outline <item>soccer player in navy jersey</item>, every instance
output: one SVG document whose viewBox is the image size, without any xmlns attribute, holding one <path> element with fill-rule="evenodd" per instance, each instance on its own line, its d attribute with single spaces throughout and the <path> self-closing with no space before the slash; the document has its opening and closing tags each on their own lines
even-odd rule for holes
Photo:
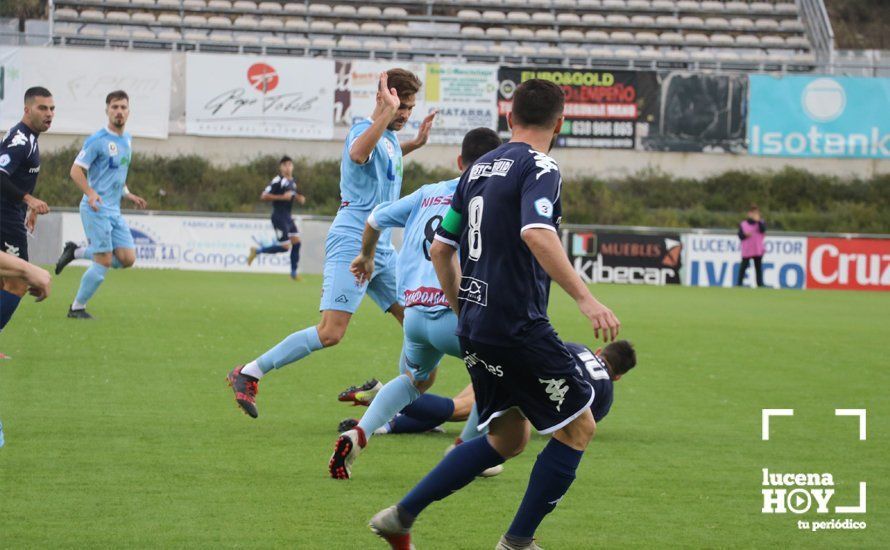
<svg viewBox="0 0 890 550">
<path fill-rule="evenodd" d="M 22 120 L 10 129 L 0 142 L 0 250 L 28 262 L 28 249 L 27 234 L 29 230 L 33 231 L 37 215 L 47 214 L 50 210 L 45 202 L 33 196 L 40 170 L 39 135 L 49 129 L 54 118 L 55 104 L 51 93 L 44 87 L 33 87 L 26 90 L 24 97 L 24 112 Z M 0 333 L 10 320 L 28 288 L 19 278 L 4 278 L 0 275 Z M 1 353 L 0 358 L 7 358 Z"/>
<path fill-rule="evenodd" d="M 262 201 L 272 202 L 272 211 L 271 220 L 277 236 L 277 244 L 259 248 L 251 247 L 246 261 L 250 266 L 258 254 L 275 254 L 290 251 L 290 260 L 291 268 L 290 275 L 293 280 L 300 280 L 297 272 L 300 254 L 301 243 L 298 229 L 292 216 L 292 208 L 295 201 L 301 205 L 305 204 L 305 196 L 297 192 L 297 183 L 293 175 L 294 166 L 293 161 L 290 157 L 284 155 L 279 162 L 279 173 L 264 190 L 261 196 Z"/>
<path fill-rule="evenodd" d="M 582 456 L 596 429 L 591 407 L 595 391 L 577 368 L 570 351 L 557 335 L 547 315 L 551 277 L 572 297 L 592 326 L 596 338 L 601 334 L 608 343 L 616 338 L 621 324 L 611 310 L 595 299 L 570 264 L 558 234 L 562 211 L 560 200 L 562 180 L 556 161 L 547 155 L 562 127 L 565 96 L 559 85 L 533 78 L 517 86 L 508 120 L 513 134 L 510 142 L 483 156 L 461 177 L 449 211 L 440 226 L 430 253 L 446 297 L 458 315 L 457 335 L 473 384 L 479 416 L 479 429 L 489 428 L 488 435 L 457 446 L 403 500 L 373 516 L 370 527 L 394 548 L 410 549 L 410 529 L 417 516 L 429 505 L 448 496 L 471 482 L 479 473 L 521 453 L 530 439 L 530 423 L 541 433 L 553 436 L 538 457 L 516 517 L 496 547 L 501 550 L 538 549 L 532 536 L 545 515 L 551 512 L 569 489 Z"/>
</svg>

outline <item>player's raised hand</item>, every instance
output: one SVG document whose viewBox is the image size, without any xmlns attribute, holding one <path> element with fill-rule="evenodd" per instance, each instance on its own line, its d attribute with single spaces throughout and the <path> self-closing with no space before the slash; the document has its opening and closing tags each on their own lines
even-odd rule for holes
<svg viewBox="0 0 890 550">
<path fill-rule="evenodd" d="M 130 192 L 126 198 L 133 202 L 137 209 L 143 209 L 147 208 L 147 201 L 143 198 Z"/>
<path fill-rule="evenodd" d="M 377 109 L 390 114 L 394 114 L 399 108 L 401 101 L 395 88 L 388 88 L 388 75 L 385 71 L 380 74 L 377 96 Z"/>
<path fill-rule="evenodd" d="M 416 139 L 418 146 L 422 146 L 426 144 L 428 140 L 430 132 L 434 122 L 435 118 L 438 113 L 437 108 L 425 117 L 420 126 Z"/>
<path fill-rule="evenodd" d="M 374 268 L 374 258 L 365 256 L 363 254 L 359 254 L 352 262 L 350 266 L 350 271 L 355 277 L 357 282 L 360 284 L 370 281 Z"/>
<path fill-rule="evenodd" d="M 608 342 L 614 341 L 618 334 L 620 329 L 620 322 L 611 310 L 607 307 L 599 302 L 591 296 L 589 300 L 584 300 L 578 303 L 581 312 L 589 319 L 594 330 L 595 338 L 600 338 L 601 331 L 603 341 Z"/>
<path fill-rule="evenodd" d="M 91 195 L 89 195 L 88 199 L 88 203 L 90 207 L 93 211 L 98 212 L 103 201 L 99 195 L 94 190 Z"/>
</svg>

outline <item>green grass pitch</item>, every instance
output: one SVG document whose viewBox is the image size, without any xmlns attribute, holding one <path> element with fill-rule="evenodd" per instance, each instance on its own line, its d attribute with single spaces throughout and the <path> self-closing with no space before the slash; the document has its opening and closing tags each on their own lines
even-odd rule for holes
<svg viewBox="0 0 890 550">
<path fill-rule="evenodd" d="M 440 457 L 461 426 L 447 425 L 447 434 L 375 437 L 346 483 L 328 479 L 326 467 L 340 419 L 363 412 L 335 401 L 339 390 L 374 376 L 386 380 L 396 373 L 401 337 L 397 325 L 366 300 L 341 345 L 270 375 L 260 384 L 260 418 L 254 421 L 237 411 L 223 376 L 237 363 L 250 360 L 289 333 L 318 321 L 319 276 L 295 284 L 285 276 L 144 271 L 112 272 L 90 306 L 95 322 L 78 322 L 64 317 L 83 270 L 71 268 L 55 279 L 52 298 L 40 305 L 27 298 L 0 340 L 0 349 L 14 359 L 0 363 L 0 413 L 8 442 L 0 452 L 0 548 L 216 548 L 223 547 L 357 549 L 386 547 L 365 527 L 372 513 L 397 501 Z M 576 483 L 536 534 L 546 550 L 598 548 L 695 548 L 890 547 L 890 360 L 890 294 L 603 286 L 593 291 L 621 317 L 624 336 L 637 344 L 639 367 L 616 385 L 616 401 L 582 462 Z M 415 542 L 419 549 L 492 549 L 514 515 L 536 455 L 547 440 L 536 435 L 523 455 L 509 462 L 503 476 L 481 480 L 426 510 L 414 527 Z M 859 480 L 868 482 L 868 512 L 864 515 L 762 515 L 761 468 L 776 472 L 831 472 L 837 485 L 832 505 L 856 505 Z M 592 334 L 566 295 L 554 289 L 550 314 L 563 339 L 592 343 Z M 864 531 L 807 532 L 797 528 L 797 521 L 852 517 L 868 524 Z M 434 392 L 452 395 L 468 382 L 464 367 L 454 359 L 445 360 Z M 795 408 L 795 417 L 774 419 L 771 442 L 761 441 L 761 408 Z M 855 418 L 835 418 L 834 408 L 867 408 L 869 439 L 860 442 Z"/>
</svg>

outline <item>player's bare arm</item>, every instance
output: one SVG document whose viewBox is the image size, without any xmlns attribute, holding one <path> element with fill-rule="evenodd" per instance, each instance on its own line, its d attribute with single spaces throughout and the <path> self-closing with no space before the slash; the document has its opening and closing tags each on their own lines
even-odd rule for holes
<svg viewBox="0 0 890 550">
<path fill-rule="evenodd" d="M 85 169 L 77 164 L 73 164 L 70 170 L 69 175 L 72 180 L 76 184 L 83 194 L 87 196 L 90 208 L 94 211 L 98 211 L 103 201 L 97 192 L 90 187 Z"/>
<path fill-rule="evenodd" d="M 262 193 L 260 199 L 260 200 L 265 202 L 284 201 L 289 201 L 297 195 L 292 191 L 288 191 L 288 192 L 281 194 Z"/>
<path fill-rule="evenodd" d="M 433 125 L 435 118 L 438 113 L 438 110 L 434 110 L 424 118 L 417 135 L 414 139 L 400 143 L 403 156 L 407 155 L 423 146 L 427 143 L 431 129 Z"/>
<path fill-rule="evenodd" d="M 599 339 L 601 330 L 603 340 L 607 342 L 614 341 L 618 334 L 620 327 L 620 323 L 612 311 L 593 297 L 588 288 L 574 270 L 566 255 L 559 237 L 556 232 L 549 229 L 537 228 L 528 228 L 522 234 L 522 239 L 539 263 L 552 279 L 574 299 L 580 310 L 590 321 L 593 328 L 595 337 Z"/>
<path fill-rule="evenodd" d="M 374 262 L 377 244 L 381 232 L 377 230 L 366 222 L 362 237 L 361 253 L 351 262 L 350 270 L 356 278 L 357 282 L 362 283 L 370 281 L 374 268 Z"/>
<path fill-rule="evenodd" d="M 51 279 L 49 273 L 45 270 L 37 266 L 4 252 L 0 252 L 0 278 L 13 278 L 23 280 L 28 286 L 28 292 L 33 296 L 35 296 L 38 302 L 43 300 L 50 295 Z"/>
<path fill-rule="evenodd" d="M 380 76 L 375 109 L 372 117 L 373 123 L 356 138 L 349 150 L 349 157 L 355 164 L 363 164 L 367 162 L 384 132 L 396 116 L 402 103 L 395 88 L 388 88 L 388 77 L 386 72 L 382 72 Z"/>
<path fill-rule="evenodd" d="M 145 209 L 148 205 L 147 201 L 143 198 L 131 192 L 128 187 L 124 186 L 124 193 L 123 197 L 132 202 L 137 209 Z"/>
<path fill-rule="evenodd" d="M 461 276 L 461 272 L 456 249 L 449 245 L 438 240 L 434 240 L 430 248 L 430 257 L 433 264 L 442 289 L 451 308 L 457 314 L 459 314 L 458 296 Z"/>
</svg>

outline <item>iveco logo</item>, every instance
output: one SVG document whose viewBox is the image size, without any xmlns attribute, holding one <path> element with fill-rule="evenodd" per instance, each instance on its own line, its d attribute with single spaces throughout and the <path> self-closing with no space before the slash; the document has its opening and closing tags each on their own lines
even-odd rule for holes
<svg viewBox="0 0 890 550">
<path fill-rule="evenodd" d="M 801 99 L 804 111 L 810 118 L 818 122 L 828 122 L 836 119 L 844 112 L 846 105 L 846 96 L 843 86 L 835 80 L 830 78 L 819 78 L 808 84 L 803 91 Z"/>
</svg>

